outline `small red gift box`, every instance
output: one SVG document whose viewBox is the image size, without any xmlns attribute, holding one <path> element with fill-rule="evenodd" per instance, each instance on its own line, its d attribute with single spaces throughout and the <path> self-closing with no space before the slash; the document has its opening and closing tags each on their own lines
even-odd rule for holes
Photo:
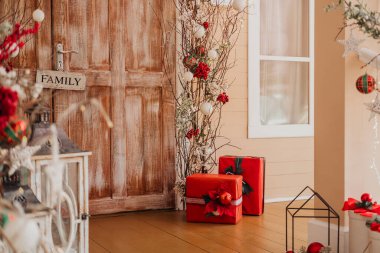
<svg viewBox="0 0 380 253">
<path fill-rule="evenodd" d="M 186 216 L 188 222 L 199 222 L 216 223 L 235 224 L 239 222 L 242 217 L 242 176 L 219 175 L 209 174 L 195 174 L 186 178 Z"/>
<path fill-rule="evenodd" d="M 243 177 L 243 214 L 254 215 L 259 215 L 263 214 L 264 210 L 264 194 L 265 172 L 265 159 L 261 157 L 247 157 L 227 156 L 223 156 L 219 158 L 219 174 L 242 175 Z"/>
</svg>

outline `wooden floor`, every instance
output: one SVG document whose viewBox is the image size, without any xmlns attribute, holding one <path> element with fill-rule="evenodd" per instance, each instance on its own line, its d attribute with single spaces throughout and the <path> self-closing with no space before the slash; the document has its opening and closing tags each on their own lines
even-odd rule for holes
<svg viewBox="0 0 380 253">
<path fill-rule="evenodd" d="M 273 253 L 280 253 L 285 252 L 285 207 L 287 203 L 275 203 L 266 205 L 265 214 L 259 217 L 244 216 L 242 221 L 236 225 L 205 224 L 189 223 L 185 222 L 185 212 L 175 211 L 160 211 L 136 212 L 113 216 L 92 217 L 90 221 L 90 253 L 98 253 L 159 252 L 172 253 L 193 252 L 211 252 L 222 253 L 226 252 Z M 298 249 L 301 245 L 306 245 L 307 235 L 307 222 L 304 218 L 296 222 L 296 244 Z"/>
</svg>

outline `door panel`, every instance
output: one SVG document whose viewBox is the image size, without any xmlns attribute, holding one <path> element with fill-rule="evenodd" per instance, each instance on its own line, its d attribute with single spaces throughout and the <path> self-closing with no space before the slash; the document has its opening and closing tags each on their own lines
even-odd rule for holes
<svg viewBox="0 0 380 253">
<path fill-rule="evenodd" d="M 175 21 L 175 8 L 160 0 L 145 1 L 135 0 L 116 0 L 111 2 L 102 0 L 53 0 L 53 45 L 63 43 L 65 49 L 78 50 L 79 54 L 65 55 L 65 70 L 85 73 L 87 78 L 87 91 L 56 91 L 54 98 L 55 117 L 57 120 L 63 109 L 71 104 L 92 97 L 99 98 L 114 122 L 114 127 L 111 131 L 102 120 L 96 110 L 92 109 L 76 113 L 63 123 L 70 137 L 84 149 L 94 151 L 90 161 L 90 209 L 93 214 L 145 209 L 168 208 L 173 206 L 174 154 L 174 104 L 169 88 L 171 89 L 163 70 L 163 43 L 165 34 L 159 22 Z M 167 70 L 170 75 L 174 75 L 175 57 L 173 63 Z M 167 37 L 172 40 L 173 50 L 175 45 L 175 36 Z M 175 56 L 171 51 L 170 56 Z"/>
</svg>

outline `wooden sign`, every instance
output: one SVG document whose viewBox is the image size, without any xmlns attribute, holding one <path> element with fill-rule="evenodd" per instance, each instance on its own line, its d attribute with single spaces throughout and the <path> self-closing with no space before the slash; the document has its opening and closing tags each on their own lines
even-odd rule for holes
<svg viewBox="0 0 380 253">
<path fill-rule="evenodd" d="M 86 84 L 86 75 L 79 73 L 65 72 L 61 71 L 41 70 L 37 70 L 36 82 L 42 84 L 44 88 L 58 89 L 71 90 L 85 90 Z"/>
</svg>

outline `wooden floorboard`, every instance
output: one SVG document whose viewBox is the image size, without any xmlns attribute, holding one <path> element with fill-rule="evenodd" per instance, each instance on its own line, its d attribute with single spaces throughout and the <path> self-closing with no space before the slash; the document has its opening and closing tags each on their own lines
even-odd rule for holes
<svg viewBox="0 0 380 253">
<path fill-rule="evenodd" d="M 94 253 L 161 252 L 169 253 L 188 252 L 205 252 L 228 253 L 238 252 L 245 253 L 280 253 L 285 251 L 285 208 L 287 203 L 275 203 L 266 205 L 265 214 L 259 217 L 253 216 L 244 216 L 242 221 L 236 225 L 186 223 L 185 212 L 173 211 L 155 211 L 127 213 L 111 216 L 102 216 L 92 217 L 90 221 L 90 252 Z M 302 219 L 296 223 L 296 248 L 306 244 L 307 236 L 307 219 Z"/>
</svg>

